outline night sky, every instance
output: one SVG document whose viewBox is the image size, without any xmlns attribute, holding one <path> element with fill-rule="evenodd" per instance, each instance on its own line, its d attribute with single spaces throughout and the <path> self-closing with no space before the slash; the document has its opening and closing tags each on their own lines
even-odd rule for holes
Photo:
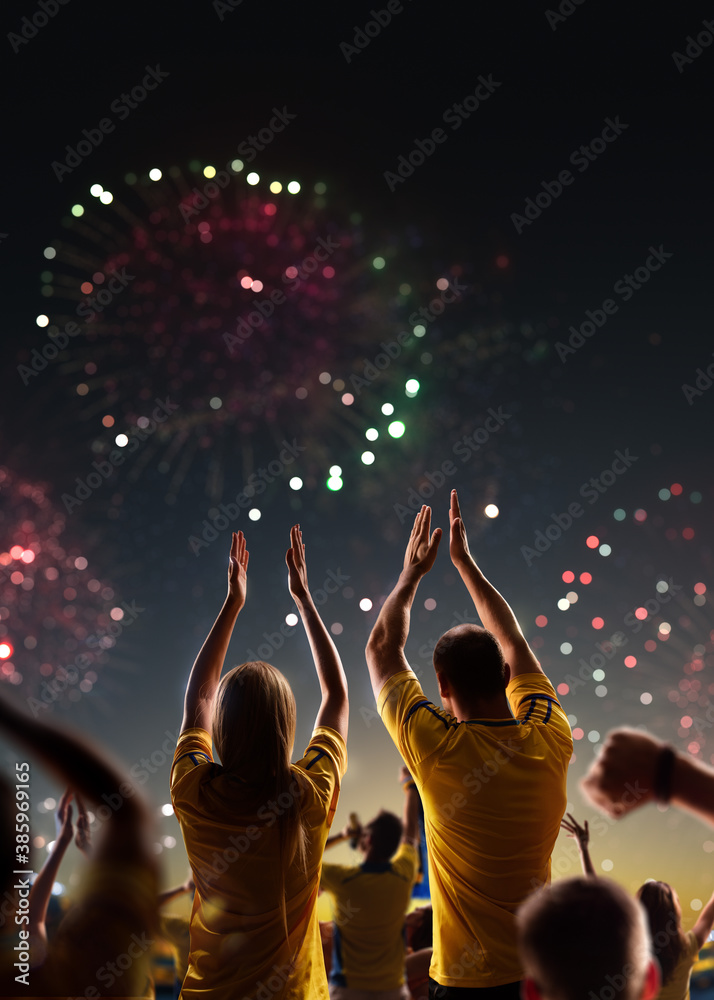
<svg viewBox="0 0 714 1000">
<path fill-rule="evenodd" d="M 382 600 L 396 581 L 416 504 L 432 502 L 435 525 L 448 526 L 449 490 L 458 488 L 472 549 L 487 576 L 506 595 L 570 716 L 576 742 L 568 793 L 576 817 L 592 817 L 577 784 L 609 728 L 638 724 L 713 763 L 714 619 L 711 610 L 713 484 L 709 443 L 714 400 L 710 127 L 714 11 L 692 4 L 655 14 L 650 6 L 562 2 L 561 7 L 380 4 L 266 5 L 252 0 L 113 6 L 46 0 L 47 19 L 35 2 L 4 5 L 3 199 L 0 240 L 4 305 L 0 491 L 0 678 L 20 701 L 94 736 L 122 760 L 156 805 L 164 885 L 183 880 L 186 863 L 177 824 L 159 808 L 169 800 L 169 744 L 178 731 L 188 670 L 223 599 L 230 530 L 244 529 L 250 553 L 248 602 L 238 622 L 228 662 L 261 656 L 286 672 L 298 704 L 297 756 L 310 738 L 319 690 L 302 630 L 290 628 L 284 557 L 292 522 L 303 525 L 310 579 L 346 667 L 351 697 L 350 760 L 335 824 L 400 805 L 397 754 L 375 713 L 362 650 Z M 591 825 L 595 867 L 634 889 L 648 876 L 673 882 L 689 919 L 709 895 L 714 833 L 681 813 L 650 808 L 616 826 L 602 819 Z M 430 697 L 438 699 L 430 652 L 442 631 L 475 615 L 444 544 L 415 601 L 407 655 Z M 33 770 L 35 869 L 54 830 L 43 802 L 62 791 Z M 562 836 L 554 856 L 556 874 L 577 873 L 572 842 Z M 60 875 L 70 885 L 77 860 L 73 847 Z M 6 764 L 21 758 L 3 743 Z"/>
</svg>

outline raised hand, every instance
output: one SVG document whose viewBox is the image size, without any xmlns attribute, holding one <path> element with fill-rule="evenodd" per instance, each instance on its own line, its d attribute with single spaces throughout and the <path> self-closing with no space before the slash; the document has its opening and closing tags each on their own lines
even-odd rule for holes
<svg viewBox="0 0 714 1000">
<path fill-rule="evenodd" d="M 577 840 L 581 847 L 586 847 L 589 842 L 589 835 L 588 820 L 585 821 L 584 826 L 580 826 L 571 814 L 566 813 L 568 820 L 561 820 L 561 827 L 568 832 L 569 836 Z"/>
<path fill-rule="evenodd" d="M 581 782 L 581 788 L 586 796 L 597 808 L 615 818 L 619 818 L 639 807 L 654 800 L 654 779 L 658 756 L 665 744 L 644 732 L 623 728 L 609 733 L 600 753 Z"/>
<path fill-rule="evenodd" d="M 246 546 L 246 540 L 241 530 L 237 533 L 233 533 L 230 553 L 228 575 L 228 598 L 242 607 L 245 602 L 247 586 L 247 571 L 249 556 Z"/>
<path fill-rule="evenodd" d="M 305 557 L 305 546 L 302 540 L 302 534 L 298 523 L 291 528 L 291 545 L 286 554 L 286 562 L 288 569 L 288 583 L 290 592 L 295 601 L 300 603 L 310 596 Z"/>
<path fill-rule="evenodd" d="M 449 515 L 450 523 L 450 555 L 453 563 L 457 565 L 466 561 L 470 555 L 466 531 L 461 514 L 458 498 L 456 490 L 452 490 L 451 495 L 451 502 Z"/>
<path fill-rule="evenodd" d="M 91 855 L 91 845 L 90 824 L 88 815 L 81 797 L 77 795 L 75 797 L 78 813 L 75 831 L 75 844 L 80 851 L 88 857 Z"/>
<path fill-rule="evenodd" d="M 431 509 L 427 506 L 422 506 L 421 510 L 416 516 L 409 541 L 405 553 L 403 571 L 414 571 L 418 577 L 425 575 L 432 567 L 435 561 L 439 543 L 442 533 L 442 528 L 436 528 L 430 537 Z"/>
<path fill-rule="evenodd" d="M 55 816 L 55 823 L 57 836 L 56 839 L 67 845 L 71 842 L 73 834 L 72 815 L 72 807 L 71 802 L 73 795 L 72 791 L 67 789 L 60 800 Z"/>
</svg>

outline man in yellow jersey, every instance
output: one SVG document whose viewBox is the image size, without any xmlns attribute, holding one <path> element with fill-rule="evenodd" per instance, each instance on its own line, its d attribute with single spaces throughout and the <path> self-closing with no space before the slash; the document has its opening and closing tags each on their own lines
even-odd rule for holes
<svg viewBox="0 0 714 1000">
<path fill-rule="evenodd" d="M 580 877 L 559 881 L 533 894 L 519 910 L 517 920 L 520 953 L 525 971 L 523 1000 L 614 1000 L 651 1000 L 658 995 L 660 984 L 659 968 L 653 957 L 644 908 L 618 884 L 605 878 Z"/>
<path fill-rule="evenodd" d="M 402 777 L 406 795 L 402 820 L 392 813 L 382 811 L 361 830 L 358 847 L 365 854 L 362 865 L 348 866 L 322 863 L 321 888 L 332 895 L 335 909 L 332 970 L 330 977 L 330 1000 L 411 1000 L 405 981 L 405 954 L 404 919 L 419 866 L 418 796 L 415 784 L 404 767 Z M 352 835 L 348 829 L 328 840 L 329 846 Z"/>
<path fill-rule="evenodd" d="M 431 509 L 425 507 L 417 514 L 398 583 L 382 607 L 366 650 L 371 680 L 381 717 L 415 780 L 423 804 L 434 917 L 434 950 L 430 971 L 430 997 L 446 1000 L 478 996 L 482 1000 L 518 1000 L 522 970 L 516 947 L 515 912 L 529 893 L 550 880 L 550 857 L 566 806 L 566 773 L 572 753 L 571 730 L 552 687 L 528 645 L 508 603 L 486 579 L 470 554 L 456 494 L 452 492 L 450 515 L 450 556 L 470 593 L 484 627 L 466 624 L 449 630 L 438 642 L 433 657 L 443 709 L 434 705 L 425 696 L 404 655 L 412 604 L 421 578 L 433 567 L 441 534 L 438 527 L 430 538 Z"/>
</svg>

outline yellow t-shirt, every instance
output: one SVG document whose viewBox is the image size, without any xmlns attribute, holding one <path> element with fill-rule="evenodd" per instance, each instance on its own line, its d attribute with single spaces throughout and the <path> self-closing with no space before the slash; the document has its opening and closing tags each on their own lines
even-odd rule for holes
<svg viewBox="0 0 714 1000">
<path fill-rule="evenodd" d="M 686 943 L 683 951 L 669 981 L 661 987 L 657 1000 L 690 1000 L 690 989 L 689 985 L 691 972 L 700 950 L 698 942 L 693 932 L 689 931 L 685 936 Z"/>
<path fill-rule="evenodd" d="M 353 989 L 379 991 L 398 989 L 405 981 L 404 971 L 405 951 L 403 931 L 404 917 L 418 872 L 419 859 L 416 847 L 403 842 L 391 861 L 381 864 L 365 863 L 354 867 L 322 863 L 321 887 L 332 895 L 335 909 L 333 948 L 333 964 L 330 980 L 333 984 Z"/>
<path fill-rule="evenodd" d="M 522 968 L 517 955 L 514 915 L 519 905 L 534 889 L 550 880 L 550 857 L 567 803 L 565 778 L 572 751 L 571 729 L 546 676 L 538 671 L 519 675 L 508 684 L 506 694 L 515 718 L 459 721 L 427 700 L 411 669 L 391 676 L 377 698 L 380 714 L 416 783 L 424 808 L 434 922 L 434 953 L 429 975 L 441 986 L 482 987 L 503 985 L 522 979 Z"/>
<path fill-rule="evenodd" d="M 212 1000 L 234 1000 L 266 990 L 274 1000 L 308 997 L 327 1000 L 328 992 L 315 904 L 323 850 L 334 814 L 347 761 L 344 739 L 331 728 L 317 727 L 302 760 L 292 765 L 293 783 L 278 799 L 259 803 L 244 783 L 213 762 L 211 736 L 202 729 L 188 729 L 180 736 L 175 753 L 171 779 L 172 804 L 182 831 L 196 887 L 191 918 L 191 953 L 181 995 L 184 1000 L 199 1000 L 210 994 Z M 299 797 L 307 839 L 307 879 L 294 864 L 285 874 L 286 904 L 289 941 L 287 945 L 280 905 L 280 816 L 289 807 L 291 794 Z"/>
</svg>

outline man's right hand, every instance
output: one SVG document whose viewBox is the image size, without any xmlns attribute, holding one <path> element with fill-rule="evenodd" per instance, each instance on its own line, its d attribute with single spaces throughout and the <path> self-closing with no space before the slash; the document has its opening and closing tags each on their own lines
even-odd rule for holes
<svg viewBox="0 0 714 1000">
<path fill-rule="evenodd" d="M 471 558 L 466 531 L 461 514 L 456 490 L 451 491 L 451 503 L 449 515 L 450 521 L 450 555 L 453 563 L 457 567 Z"/>
</svg>

